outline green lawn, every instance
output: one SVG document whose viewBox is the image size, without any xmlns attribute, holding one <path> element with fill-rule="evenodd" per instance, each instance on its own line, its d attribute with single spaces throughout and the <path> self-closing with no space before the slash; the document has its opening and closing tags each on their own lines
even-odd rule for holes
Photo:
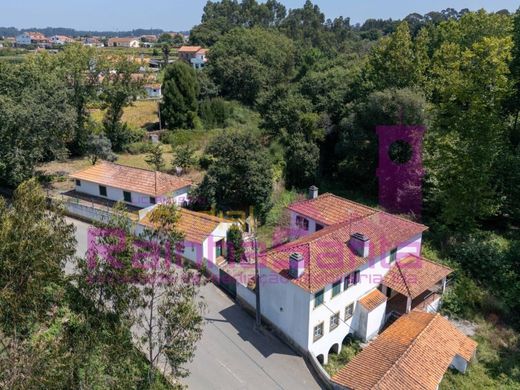
<svg viewBox="0 0 520 390">
<path fill-rule="evenodd" d="M 357 354 L 362 350 L 357 340 L 352 340 L 349 344 L 343 345 L 340 354 L 330 353 L 328 359 L 328 363 L 323 367 L 331 377 L 335 374 L 351 360 Z"/>
</svg>

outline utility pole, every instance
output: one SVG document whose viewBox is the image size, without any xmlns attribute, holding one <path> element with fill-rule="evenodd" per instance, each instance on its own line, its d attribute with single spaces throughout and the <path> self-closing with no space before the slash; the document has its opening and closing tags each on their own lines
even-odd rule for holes
<svg viewBox="0 0 520 390">
<path fill-rule="evenodd" d="M 254 230 L 253 237 L 255 256 L 255 285 L 256 307 L 256 321 L 255 326 L 257 328 L 261 327 L 261 319 L 260 296 L 260 279 L 259 274 L 258 253 L 257 230 L 257 223 L 255 218 L 254 223 Z"/>
</svg>

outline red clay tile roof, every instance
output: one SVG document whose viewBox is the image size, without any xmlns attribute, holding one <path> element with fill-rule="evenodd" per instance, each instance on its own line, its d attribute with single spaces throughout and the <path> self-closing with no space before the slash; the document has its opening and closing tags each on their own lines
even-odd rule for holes
<svg viewBox="0 0 520 390">
<path fill-rule="evenodd" d="M 330 226 L 315 233 L 278 247 L 262 254 L 260 260 L 262 264 L 302 288 L 313 293 L 351 273 L 363 265 L 372 261 L 381 255 L 387 253 L 392 249 L 423 232 L 427 228 L 423 225 L 380 211 L 375 211 L 370 215 L 363 218 Z M 347 244 L 351 234 L 356 232 L 366 235 L 370 240 L 369 258 L 359 257 Z M 295 252 L 301 253 L 304 258 L 305 270 L 302 276 L 296 280 L 289 275 L 289 255 Z"/>
<path fill-rule="evenodd" d="M 361 297 L 358 302 L 365 308 L 370 312 L 371 311 L 372 311 L 378 307 L 382 304 L 387 301 L 387 297 L 380 291 L 376 289 Z"/>
<path fill-rule="evenodd" d="M 231 221 L 218 217 L 203 213 L 193 211 L 182 208 L 180 208 L 180 218 L 177 227 L 177 229 L 185 234 L 185 238 L 187 241 L 201 244 L 213 233 L 220 223 L 233 223 Z M 139 222 L 143 225 L 150 227 L 154 226 L 149 219 L 149 213 Z"/>
<path fill-rule="evenodd" d="M 454 271 L 450 268 L 445 266 L 414 255 L 410 255 L 397 261 L 385 276 L 381 283 L 386 286 L 398 292 L 403 295 L 415 298 Z"/>
<path fill-rule="evenodd" d="M 162 196 L 191 185 L 191 181 L 171 175 L 163 173 L 125 166 L 103 161 L 95 165 L 70 175 L 71 178 L 93 182 L 99 184 L 152 196 Z"/>
<path fill-rule="evenodd" d="M 456 355 L 469 362 L 473 356 L 476 350 L 477 343 L 466 336 L 441 315 L 422 312 L 412 312 L 401 317 L 337 373 L 332 378 L 333 382 L 353 390 L 368 390 L 372 389 L 385 390 L 415 389 L 436 390 L 444 375 Z"/>
<path fill-rule="evenodd" d="M 181 46 L 177 51 L 180 53 L 195 53 L 202 49 L 202 47 L 200 46 Z"/>
<path fill-rule="evenodd" d="M 322 224 L 329 226 L 331 225 L 366 216 L 376 213 L 378 210 L 348 200 L 326 192 L 315 199 L 309 199 L 294 203 L 288 206 L 288 209 L 302 215 L 313 219 Z"/>
</svg>

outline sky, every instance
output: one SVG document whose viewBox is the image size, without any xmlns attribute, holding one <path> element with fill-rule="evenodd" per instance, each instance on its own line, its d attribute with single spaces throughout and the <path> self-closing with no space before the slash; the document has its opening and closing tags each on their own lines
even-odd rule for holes
<svg viewBox="0 0 520 390">
<path fill-rule="evenodd" d="M 123 31 L 138 28 L 159 28 L 169 31 L 185 31 L 199 23 L 206 0 L 52 0 L 0 0 L 0 26 L 21 28 L 66 27 L 81 30 L 98 30 Z M 448 8 L 477 10 L 483 8 L 489 11 L 496 11 L 502 9 L 516 10 L 520 4 L 517 0 L 358 0 L 314 0 L 329 19 L 339 16 L 350 17 L 352 23 L 361 22 L 369 18 L 400 19 L 413 12 L 422 14 L 432 11 L 439 11 Z M 306 0 L 280 0 L 288 9 L 301 7 Z"/>
</svg>

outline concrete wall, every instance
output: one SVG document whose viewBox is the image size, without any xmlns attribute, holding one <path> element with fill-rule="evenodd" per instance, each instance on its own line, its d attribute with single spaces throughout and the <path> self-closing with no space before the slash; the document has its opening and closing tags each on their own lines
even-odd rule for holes
<svg viewBox="0 0 520 390">
<path fill-rule="evenodd" d="M 467 369 L 468 365 L 468 363 L 465 359 L 458 355 L 456 355 L 453 360 L 450 366 L 462 373 L 465 373 Z"/>
<path fill-rule="evenodd" d="M 68 213 L 72 215 L 83 219 L 95 221 L 105 222 L 111 219 L 112 214 L 109 209 L 105 210 L 98 208 L 93 208 L 93 207 L 72 201 L 65 201 L 64 205 Z"/>
<path fill-rule="evenodd" d="M 310 295 L 305 291 L 266 267 L 260 267 L 260 287 L 261 307 L 262 315 L 264 316 L 298 345 L 303 351 L 308 350 L 308 338 Z"/>
<path fill-rule="evenodd" d="M 256 309 L 256 297 L 255 292 L 252 291 L 245 286 L 238 282 L 237 283 L 236 285 L 237 289 L 237 298 L 241 300 L 251 307 L 251 308 Z"/>
</svg>

